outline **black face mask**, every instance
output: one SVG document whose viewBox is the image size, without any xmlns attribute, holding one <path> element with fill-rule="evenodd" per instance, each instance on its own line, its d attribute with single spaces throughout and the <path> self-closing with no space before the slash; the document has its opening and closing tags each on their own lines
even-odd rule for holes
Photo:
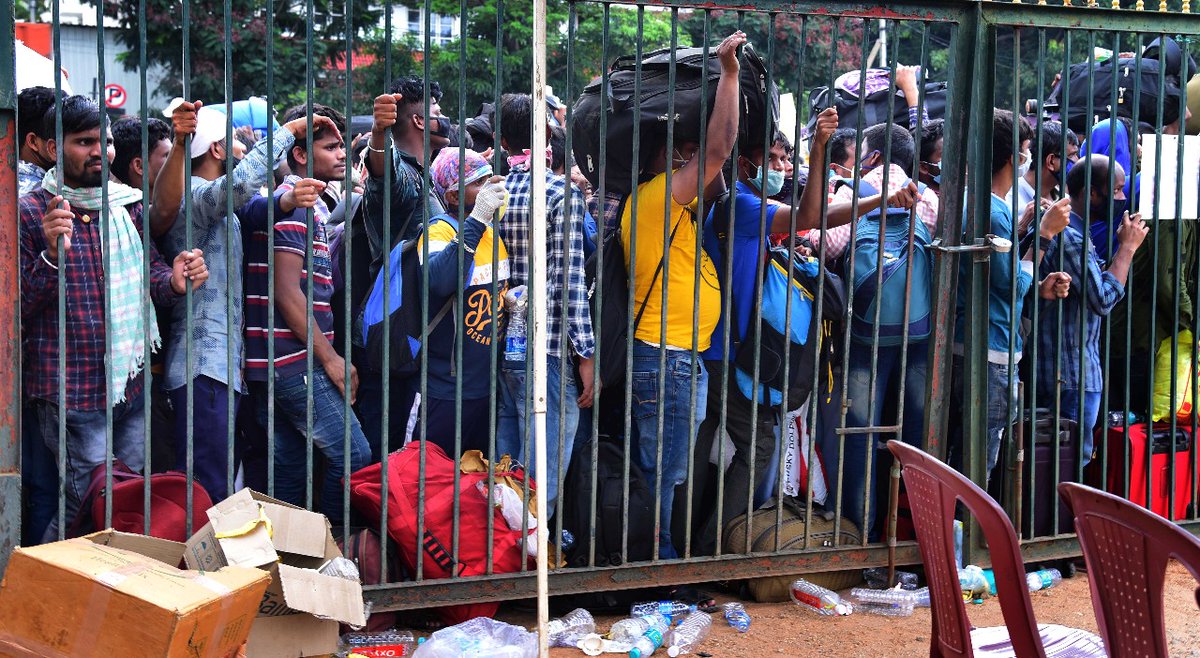
<svg viewBox="0 0 1200 658">
<path fill-rule="evenodd" d="M 432 117 L 429 122 L 429 130 L 431 135 L 447 139 L 450 138 L 452 131 L 452 124 L 449 118 L 443 117 Z"/>
<path fill-rule="evenodd" d="M 1103 221 L 1108 223 L 1112 223 L 1114 218 L 1122 218 L 1128 204 L 1126 200 L 1111 200 L 1111 197 L 1106 196 L 1101 198 L 1097 203 L 1092 205 L 1090 209 L 1090 222 L 1096 222 Z M 1110 199 L 1112 204 L 1111 215 L 1110 212 Z"/>
</svg>

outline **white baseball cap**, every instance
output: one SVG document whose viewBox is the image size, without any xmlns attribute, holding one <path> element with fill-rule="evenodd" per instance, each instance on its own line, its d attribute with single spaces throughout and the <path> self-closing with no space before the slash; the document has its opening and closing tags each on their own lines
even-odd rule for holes
<svg viewBox="0 0 1200 658">
<path fill-rule="evenodd" d="M 227 115 L 209 107 L 202 107 L 197 113 L 197 122 L 196 131 L 191 141 L 190 157 L 194 159 L 206 153 L 211 145 L 225 139 Z M 163 111 L 164 116 L 171 118 L 173 111 L 185 100 L 177 97 L 171 101 Z"/>
</svg>

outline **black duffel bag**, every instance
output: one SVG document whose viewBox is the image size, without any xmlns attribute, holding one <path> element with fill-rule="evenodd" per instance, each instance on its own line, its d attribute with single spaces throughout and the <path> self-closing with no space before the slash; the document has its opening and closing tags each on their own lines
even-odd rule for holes
<svg viewBox="0 0 1200 658">
<path fill-rule="evenodd" d="M 832 104 L 838 110 L 839 128 L 857 129 L 859 125 L 860 97 L 843 89 L 835 89 L 831 101 L 828 87 L 823 86 L 813 89 L 809 97 L 810 118 L 806 126 L 805 134 L 811 135 L 815 129 L 816 119 L 820 112 Z M 888 90 L 881 90 L 862 98 L 863 128 L 886 123 L 888 118 L 889 103 Z M 926 82 L 925 87 L 924 109 L 930 120 L 943 119 L 946 111 L 948 83 L 944 82 Z M 909 129 L 909 114 L 907 101 L 902 94 L 897 93 L 894 105 L 893 124 Z"/>
<path fill-rule="evenodd" d="M 1088 61 L 1071 65 L 1065 77 L 1069 82 L 1067 103 L 1062 97 L 1064 83 L 1061 79 L 1049 95 L 1047 107 L 1057 106 L 1060 115 L 1065 108 L 1065 124 L 1083 138 L 1095 123 L 1115 115 L 1132 120 L 1136 103 L 1140 127 L 1152 131 L 1157 121 L 1161 82 L 1163 93 L 1163 126 L 1170 125 L 1179 119 L 1180 88 L 1171 82 L 1170 71 L 1165 81 L 1161 74 L 1159 60 L 1143 58 L 1139 69 L 1136 58 L 1111 59 L 1092 64 L 1090 74 Z M 1116 77 L 1117 97 L 1116 112 L 1112 111 L 1113 81 Z M 1089 96 L 1091 100 L 1091 117 L 1088 112 Z"/>
<path fill-rule="evenodd" d="M 654 150 L 662 144 L 671 110 L 671 49 L 663 49 L 643 55 L 640 88 L 637 83 L 637 61 L 635 56 L 619 57 L 611 66 L 606 89 L 601 78 L 594 79 L 583 91 L 573 110 L 573 151 L 576 162 L 591 184 L 599 190 L 601 169 L 601 143 L 607 143 L 604 163 L 606 192 L 627 195 L 634 185 L 634 177 L 655 154 Z M 674 140 L 676 144 L 699 141 L 713 107 L 721 69 L 715 49 L 711 49 L 706 63 L 703 48 L 683 48 L 675 50 L 674 121 Z M 779 94 L 776 84 L 768 85 L 765 64 L 750 45 L 745 45 L 740 58 L 740 108 L 739 137 L 743 146 L 762 143 L 763 136 L 776 130 L 779 113 Z M 634 162 L 633 140 L 635 132 L 640 134 L 638 162 Z M 608 110 L 606 131 L 601 131 L 601 110 Z M 706 76 L 708 101 L 702 103 Z M 702 104 L 708 114 L 702 115 Z"/>
</svg>

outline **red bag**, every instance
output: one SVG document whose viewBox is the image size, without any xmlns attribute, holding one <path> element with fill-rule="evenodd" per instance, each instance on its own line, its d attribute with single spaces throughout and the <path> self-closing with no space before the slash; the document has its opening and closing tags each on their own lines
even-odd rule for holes
<svg viewBox="0 0 1200 658">
<path fill-rule="evenodd" d="M 381 561 L 382 543 L 378 534 L 373 529 L 365 528 L 353 532 L 345 539 L 338 539 L 337 542 L 345 558 L 353 561 L 359 570 L 360 580 L 363 585 L 377 585 L 386 582 L 397 582 L 402 580 L 401 568 L 398 563 L 396 546 L 388 546 L 388 573 L 389 581 L 385 581 Z M 368 617 L 366 626 L 361 630 L 367 632 L 380 632 L 395 627 L 397 622 L 397 614 L 393 612 L 372 612 Z M 348 625 L 343 624 L 341 634 L 351 631 Z"/>
<path fill-rule="evenodd" d="M 493 518 L 493 573 L 512 573 L 520 570 L 524 556 L 520 528 L 512 531 L 497 508 L 488 509 L 488 497 L 477 489 L 476 483 L 488 481 L 485 473 L 464 473 L 459 476 L 459 559 L 454 559 L 452 537 L 453 528 L 454 480 L 458 464 L 433 443 L 426 443 L 424 533 L 419 542 L 417 537 L 420 451 L 418 442 L 413 442 L 387 458 L 389 488 L 387 525 L 389 536 L 399 544 L 401 560 L 410 573 L 416 573 L 416 555 L 421 554 L 424 579 L 448 578 L 453 574 L 463 577 L 487 574 L 487 518 L 490 513 Z M 382 483 L 383 461 L 351 474 L 350 492 L 352 504 L 373 524 L 379 522 L 382 511 Z M 437 614 L 448 624 L 456 624 L 478 616 L 493 616 L 499 608 L 498 602 L 451 606 L 439 609 Z M 514 472 L 496 473 L 497 479 L 506 475 L 523 482 L 525 475 L 521 469 Z"/>
<path fill-rule="evenodd" d="M 141 535 L 145 530 L 145 479 L 118 460 L 114 460 L 112 470 L 112 492 L 105 491 L 106 471 L 103 463 L 94 469 L 91 483 L 83 499 L 80 511 L 68 529 L 67 537 L 76 537 L 105 528 L 105 499 L 112 498 L 112 529 Z M 185 473 L 172 471 L 150 475 L 150 536 L 185 543 L 189 537 L 187 530 L 187 478 Z M 193 479 L 192 532 L 202 528 L 208 521 L 206 512 L 213 504 L 208 494 L 199 482 Z"/>
</svg>

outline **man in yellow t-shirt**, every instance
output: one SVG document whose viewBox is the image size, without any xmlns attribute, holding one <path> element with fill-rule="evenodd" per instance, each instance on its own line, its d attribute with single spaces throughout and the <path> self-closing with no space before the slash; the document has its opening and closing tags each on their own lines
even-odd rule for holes
<svg viewBox="0 0 1200 658">
<path fill-rule="evenodd" d="M 644 181 L 628 200 L 620 222 L 635 314 L 632 379 L 632 405 L 634 446 L 633 457 L 660 503 L 659 555 L 663 558 L 678 557 L 670 535 L 674 488 L 685 480 L 688 458 L 695 439 L 695 429 L 704 418 L 707 395 L 707 375 L 701 361 L 692 357 L 693 350 L 706 351 L 720 314 L 720 289 L 713 263 L 703 249 L 696 217 L 703 207 L 697 191 L 703 186 L 705 201 L 725 190 L 721 170 L 735 144 L 739 121 L 739 48 L 747 39 L 740 30 L 722 41 L 716 52 L 722 71 L 707 129 L 705 153 L 699 154 L 697 143 L 668 144 L 661 134 L 662 145 L 641 172 Z M 664 349 L 666 358 L 666 372 L 659 371 Z M 663 419 L 661 435 L 658 424 L 659 414 Z M 694 278 L 698 258 L 700 275 Z M 700 180 L 701 162 L 705 176 Z M 665 383 L 659 388 L 660 373 Z"/>
</svg>

